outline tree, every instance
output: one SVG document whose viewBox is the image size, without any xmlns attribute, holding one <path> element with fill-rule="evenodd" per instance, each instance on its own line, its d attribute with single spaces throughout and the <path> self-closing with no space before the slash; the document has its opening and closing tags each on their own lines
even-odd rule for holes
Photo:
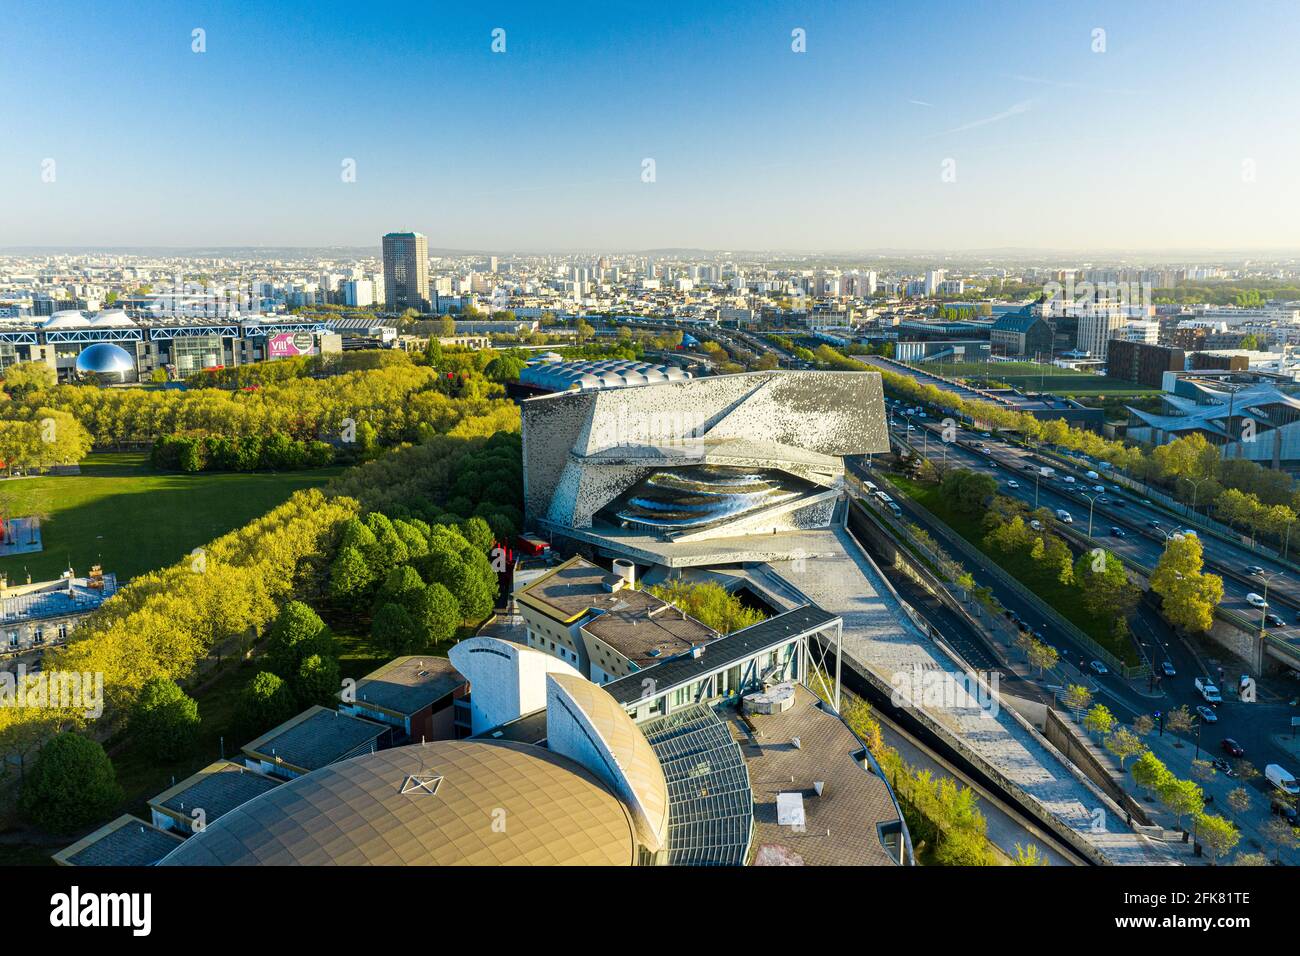
<svg viewBox="0 0 1300 956">
<path fill-rule="evenodd" d="M 392 602 L 400 605 L 413 615 L 420 603 L 426 585 L 416 569 L 406 564 L 390 571 L 381 588 L 377 599 L 380 604 Z"/>
<path fill-rule="evenodd" d="M 1059 653 L 1054 647 L 1038 641 L 1030 637 L 1029 639 L 1028 662 L 1038 670 L 1041 679 L 1045 671 L 1057 666 L 1059 658 Z"/>
<path fill-rule="evenodd" d="M 1165 719 L 1165 728 L 1172 733 L 1178 734 L 1190 732 L 1195 723 L 1187 706 L 1183 705 L 1177 708 L 1170 710 Z M 1179 748 L 1183 747 L 1183 740 L 1179 739 L 1174 743 Z"/>
<path fill-rule="evenodd" d="M 308 707 L 315 704 L 326 706 L 332 705 L 341 686 L 339 661 L 334 657 L 314 653 L 304 658 L 300 664 L 293 685 L 294 692 L 300 707 Z"/>
<path fill-rule="evenodd" d="M 1298 844 L 1299 831 L 1283 818 L 1279 816 L 1272 816 L 1260 829 L 1260 834 L 1265 843 L 1273 848 L 1275 861 L 1280 862 L 1282 851 L 1295 849 Z"/>
<path fill-rule="evenodd" d="M 1096 615 L 1111 615 L 1123 619 L 1128 617 L 1136 607 L 1141 595 L 1140 590 L 1130 582 L 1122 560 L 1108 551 L 1099 548 L 1081 554 L 1074 565 L 1074 579 L 1082 591 L 1082 603 L 1087 610 Z"/>
<path fill-rule="evenodd" d="M 1223 582 L 1218 576 L 1202 573 L 1203 559 L 1202 546 L 1198 537 L 1177 535 L 1169 541 L 1150 578 L 1150 589 L 1162 598 L 1162 614 L 1171 625 L 1192 632 L 1206 632 L 1212 626 L 1214 610 L 1223 598 Z"/>
<path fill-rule="evenodd" d="M 1048 862 L 1039 849 L 1036 844 L 1031 843 L 1026 846 L 1016 843 L 1014 865 L 1019 866 L 1047 866 Z"/>
<path fill-rule="evenodd" d="M 1232 865 L 1235 866 L 1268 866 L 1270 863 L 1267 856 L 1261 853 L 1239 853 L 1234 859 Z"/>
<path fill-rule="evenodd" d="M 29 361 L 17 362 L 3 370 L 3 387 L 12 397 L 20 398 L 31 392 L 53 387 L 57 381 L 57 373 L 54 366 L 45 362 Z"/>
<path fill-rule="evenodd" d="M 1147 747 L 1138 736 L 1126 728 L 1121 727 L 1106 738 L 1104 747 L 1121 762 L 1121 770 L 1125 769 L 1125 761 L 1130 758 L 1138 756 L 1147 751 Z"/>
<path fill-rule="evenodd" d="M 1083 685 L 1074 684 L 1066 687 L 1064 701 L 1068 709 L 1074 712 L 1076 723 L 1080 718 L 1082 712 L 1088 708 L 1092 700 L 1092 693 Z"/>
<path fill-rule="evenodd" d="M 374 584 L 375 577 L 361 549 L 357 547 L 345 547 L 340 549 L 330 568 L 330 596 L 337 601 L 345 601 L 358 599 L 364 596 Z"/>
<path fill-rule="evenodd" d="M 459 622 L 462 616 L 461 610 L 455 598 L 445 586 L 435 581 L 424 589 L 415 615 L 418 622 L 425 632 L 427 642 L 430 646 L 450 640 L 455 634 Z"/>
<path fill-rule="evenodd" d="M 1250 793 L 1245 787 L 1238 786 L 1228 793 L 1226 800 L 1230 809 L 1239 816 L 1246 814 L 1252 806 L 1252 801 Z"/>
<path fill-rule="evenodd" d="M 1210 856 L 1211 865 L 1216 864 L 1219 857 L 1230 852 L 1239 842 L 1241 835 L 1237 828 L 1229 821 L 1220 816 L 1198 812 L 1196 816 L 1197 839 L 1206 849 Z"/>
<path fill-rule="evenodd" d="M 302 660 L 313 654 L 332 655 L 333 645 L 332 639 L 324 623 L 310 606 L 300 601 L 290 601 L 284 605 L 271 628 L 267 647 L 267 663 L 271 670 L 287 680 L 293 680 L 298 673 Z"/>
<path fill-rule="evenodd" d="M 293 716 L 297 708 L 292 689 L 277 675 L 269 671 L 259 671 L 241 694 L 240 716 L 245 733 L 253 737 L 259 736 L 267 730 L 284 722 Z"/>
<path fill-rule="evenodd" d="M 1165 766 L 1149 749 L 1137 759 L 1132 768 L 1132 773 L 1136 784 L 1150 795 L 1158 790 L 1172 775 Z"/>
<path fill-rule="evenodd" d="M 1144 737 L 1149 734 L 1154 730 L 1155 724 L 1154 720 L 1150 715 L 1142 714 L 1135 718 L 1132 724 L 1133 732 L 1139 737 Z"/>
<path fill-rule="evenodd" d="M 173 681 L 163 678 L 152 678 L 145 683 L 131 713 L 129 724 L 131 734 L 150 756 L 161 761 L 174 761 L 189 754 L 195 745 L 200 727 L 200 720 L 197 702 L 191 698 Z"/>
<path fill-rule="evenodd" d="M 1094 704 L 1083 718 L 1083 727 L 1088 731 L 1097 735 L 1099 739 L 1110 732 L 1117 720 L 1110 710 L 1103 704 Z"/>
<path fill-rule="evenodd" d="M 1163 806 L 1176 817 L 1178 827 L 1182 829 L 1183 817 L 1190 815 L 1194 816 L 1202 812 L 1204 805 L 1204 796 L 1200 787 L 1194 781 L 1178 779 L 1171 774 L 1168 778 L 1164 779 L 1157 789 L 1157 794 Z"/>
<path fill-rule="evenodd" d="M 52 738 L 42 749 L 32 769 L 24 778 L 19 808 L 27 819 L 42 829 L 59 833 L 75 831 L 106 817 L 124 798 L 112 763 L 100 744 L 71 731 L 65 731 Z"/>
<path fill-rule="evenodd" d="M 372 621 L 371 635 L 377 645 L 393 656 L 399 656 L 418 652 L 421 648 L 423 636 L 420 628 L 404 607 L 395 603 L 385 603 L 378 609 Z"/>
</svg>

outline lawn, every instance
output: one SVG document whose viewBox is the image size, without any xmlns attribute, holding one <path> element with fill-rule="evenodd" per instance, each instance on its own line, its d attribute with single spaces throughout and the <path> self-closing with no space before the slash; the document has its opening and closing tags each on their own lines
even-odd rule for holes
<svg viewBox="0 0 1300 956">
<path fill-rule="evenodd" d="M 35 581 L 54 579 L 70 564 L 81 575 L 91 564 L 100 563 L 123 584 L 132 577 L 179 560 L 191 550 L 271 510 L 299 489 L 322 485 L 342 470 L 337 468 L 281 473 L 216 473 L 182 474 L 152 470 L 145 453 L 96 453 L 83 460 L 80 475 L 0 480 L 0 504 L 10 516 L 23 517 L 37 506 L 49 515 L 42 523 L 44 551 L 0 558 L 0 569 L 13 581 L 21 581 L 29 571 Z"/>
<path fill-rule="evenodd" d="M 935 486 L 924 485 L 904 477 L 890 474 L 889 480 L 970 543 L 1013 578 L 1022 584 L 1100 645 L 1128 664 L 1138 664 L 1138 657 L 1130 639 L 1117 639 L 1111 629 L 1112 620 L 1105 615 L 1091 614 L 1082 605 L 1078 588 L 1061 584 L 1059 580 L 1025 552 L 1010 554 L 985 547 L 982 516 L 968 514 L 951 507 Z"/>
</svg>

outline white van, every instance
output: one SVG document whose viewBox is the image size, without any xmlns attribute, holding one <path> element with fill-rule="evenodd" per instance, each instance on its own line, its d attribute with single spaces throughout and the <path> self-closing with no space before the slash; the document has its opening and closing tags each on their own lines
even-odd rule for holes
<svg viewBox="0 0 1300 956">
<path fill-rule="evenodd" d="M 1055 513 L 1057 519 L 1061 522 L 1067 524 L 1073 524 L 1073 519 L 1071 514 L 1063 509 L 1058 509 Z"/>
<path fill-rule="evenodd" d="M 1259 593 L 1251 592 L 1247 594 L 1246 599 L 1248 603 L 1255 607 L 1263 609 L 1268 607 L 1268 605 L 1264 598 Z"/>
<path fill-rule="evenodd" d="M 1099 480 L 1100 476 L 1096 471 L 1089 470 L 1085 473 L 1087 478 L 1094 481 Z"/>
<path fill-rule="evenodd" d="M 1268 764 L 1265 769 L 1265 777 L 1278 789 L 1290 795 L 1300 794 L 1300 784 L 1297 784 L 1296 778 L 1289 771 L 1277 764 Z"/>
</svg>

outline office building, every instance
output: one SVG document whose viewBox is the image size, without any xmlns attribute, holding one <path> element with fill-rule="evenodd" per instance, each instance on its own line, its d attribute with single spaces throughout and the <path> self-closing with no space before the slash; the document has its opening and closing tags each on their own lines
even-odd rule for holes
<svg viewBox="0 0 1300 956">
<path fill-rule="evenodd" d="M 427 237 L 419 233 L 391 233 L 383 236 L 382 247 L 386 308 L 391 311 L 404 311 L 409 308 L 424 312 L 430 311 Z"/>
</svg>

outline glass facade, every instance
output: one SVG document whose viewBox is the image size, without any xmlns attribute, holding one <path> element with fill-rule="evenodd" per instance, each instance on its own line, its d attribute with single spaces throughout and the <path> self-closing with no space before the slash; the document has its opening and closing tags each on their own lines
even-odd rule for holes
<svg viewBox="0 0 1300 956">
<path fill-rule="evenodd" d="M 187 373 L 225 364 L 222 337 L 218 335 L 175 337 L 171 343 L 171 360 L 180 373 Z"/>
</svg>

